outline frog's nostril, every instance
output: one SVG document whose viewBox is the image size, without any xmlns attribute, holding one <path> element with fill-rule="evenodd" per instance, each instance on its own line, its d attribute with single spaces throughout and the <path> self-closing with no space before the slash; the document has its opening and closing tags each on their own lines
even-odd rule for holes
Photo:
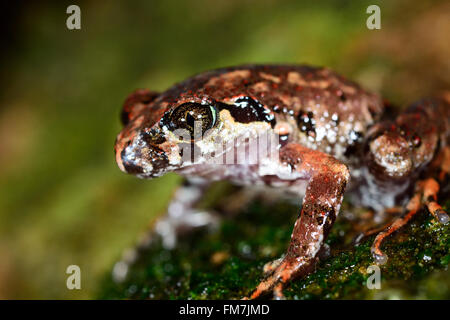
<svg viewBox="0 0 450 320">
<path fill-rule="evenodd" d="M 164 151 L 156 146 L 148 144 L 139 139 L 127 145 L 120 153 L 118 161 L 119 166 L 124 172 L 150 178 L 151 177 L 159 176 L 165 172 L 169 162 L 168 158 Z"/>
<path fill-rule="evenodd" d="M 137 164 L 136 158 L 130 151 L 129 147 L 123 149 L 120 155 L 121 165 L 122 163 L 121 170 L 123 166 L 123 170 L 127 173 L 134 174 L 140 174 L 144 173 L 144 170 L 142 166 Z"/>
</svg>

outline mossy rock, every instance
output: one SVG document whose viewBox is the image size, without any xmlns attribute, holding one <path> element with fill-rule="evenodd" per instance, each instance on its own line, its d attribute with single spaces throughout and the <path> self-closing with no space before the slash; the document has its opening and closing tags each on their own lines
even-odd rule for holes
<svg viewBox="0 0 450 320">
<path fill-rule="evenodd" d="M 101 286 L 98 297 L 104 299 L 239 299 L 250 294 L 262 278 L 262 268 L 265 263 L 277 258 L 283 254 L 289 241 L 297 208 L 287 204 L 279 204 L 268 206 L 255 202 L 246 210 L 232 219 L 225 219 L 217 232 L 200 231 L 182 239 L 176 249 L 169 251 L 163 249 L 160 243 L 153 243 L 151 247 L 140 252 L 138 260 L 130 269 L 126 280 L 121 283 L 115 283 L 108 274 Z M 367 268 L 374 264 L 370 252 L 372 236 L 356 247 L 350 243 L 354 235 L 351 231 L 352 224 L 344 218 L 340 218 L 335 224 L 327 241 L 331 248 L 331 255 L 319 263 L 315 272 L 304 278 L 293 281 L 284 291 L 287 299 L 412 299 L 417 298 L 450 299 L 450 277 L 447 271 L 450 260 L 450 225 L 441 225 L 423 211 L 410 223 L 386 242 L 383 248 L 389 257 L 387 264 L 381 266 L 381 289 L 368 290 L 366 283 L 371 274 L 367 272 Z M 449 200 L 446 208 L 450 208 Z"/>
</svg>

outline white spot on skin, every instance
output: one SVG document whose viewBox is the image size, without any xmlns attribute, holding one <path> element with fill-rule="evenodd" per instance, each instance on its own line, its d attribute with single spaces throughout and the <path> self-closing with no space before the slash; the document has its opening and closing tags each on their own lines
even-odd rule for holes
<svg viewBox="0 0 450 320">
<path fill-rule="evenodd" d="M 336 141 L 336 132 L 332 130 L 328 130 L 327 134 L 327 138 L 329 142 L 330 143 L 334 144 Z"/>
<path fill-rule="evenodd" d="M 332 120 L 335 121 L 339 120 L 338 119 L 338 116 L 335 112 L 332 116 Z"/>
<path fill-rule="evenodd" d="M 327 131 L 325 127 L 320 127 L 316 129 L 316 141 L 322 141 L 323 138 L 327 135 Z"/>
<path fill-rule="evenodd" d="M 287 135 L 291 134 L 293 130 L 291 125 L 289 123 L 285 122 L 281 121 L 283 122 L 279 122 L 275 125 L 274 130 L 275 133 L 281 136 L 283 135 Z"/>
</svg>

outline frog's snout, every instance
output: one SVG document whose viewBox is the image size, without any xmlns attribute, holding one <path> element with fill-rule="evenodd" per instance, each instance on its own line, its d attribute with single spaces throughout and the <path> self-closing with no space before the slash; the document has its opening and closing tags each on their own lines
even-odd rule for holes
<svg viewBox="0 0 450 320">
<path fill-rule="evenodd" d="M 392 178 L 399 178 L 407 176 L 413 171 L 413 163 L 408 142 L 407 140 L 400 135 L 394 132 L 386 132 L 369 141 L 368 150 L 368 163 L 370 171 L 374 174 L 380 177 L 385 176 Z"/>
<path fill-rule="evenodd" d="M 150 178 L 162 175 L 165 172 L 169 162 L 167 157 L 163 150 L 159 148 L 159 147 L 148 142 L 143 135 L 138 135 L 137 137 L 128 143 L 121 149 L 116 149 L 116 161 L 119 167 L 123 172 L 136 175 L 145 178 Z"/>
</svg>

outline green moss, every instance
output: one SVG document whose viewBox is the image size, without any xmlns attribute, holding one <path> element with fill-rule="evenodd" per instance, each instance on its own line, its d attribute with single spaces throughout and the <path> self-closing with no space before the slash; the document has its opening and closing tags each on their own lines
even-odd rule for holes
<svg viewBox="0 0 450 320">
<path fill-rule="evenodd" d="M 286 249 L 295 217 L 296 208 L 290 205 L 280 204 L 268 207 L 255 202 L 249 209 L 232 219 L 224 221 L 219 230 L 213 233 L 199 232 L 181 241 L 178 248 L 172 251 L 163 250 L 160 244 L 155 244 L 150 248 L 141 253 L 137 263 L 130 270 L 128 278 L 124 283 L 118 284 L 114 283 L 108 274 L 99 293 L 99 298 L 162 299 L 238 299 L 250 294 L 261 279 L 263 264 L 279 257 Z M 365 283 L 370 275 L 366 270 L 373 262 L 370 252 L 370 247 L 373 237 L 356 247 L 350 244 L 352 238 L 351 223 L 339 218 L 327 241 L 333 250 L 330 257 L 319 263 L 316 272 L 303 279 L 294 280 L 284 293 L 288 299 L 385 298 L 414 298 L 426 294 L 435 298 L 450 298 L 450 291 L 447 286 L 443 287 L 435 284 L 449 283 L 447 272 L 436 272 L 448 269 L 450 248 L 449 227 L 436 223 L 428 214 L 422 213 L 400 232 L 387 241 L 384 248 L 389 257 L 388 263 L 381 267 L 382 290 L 368 290 Z"/>
</svg>

